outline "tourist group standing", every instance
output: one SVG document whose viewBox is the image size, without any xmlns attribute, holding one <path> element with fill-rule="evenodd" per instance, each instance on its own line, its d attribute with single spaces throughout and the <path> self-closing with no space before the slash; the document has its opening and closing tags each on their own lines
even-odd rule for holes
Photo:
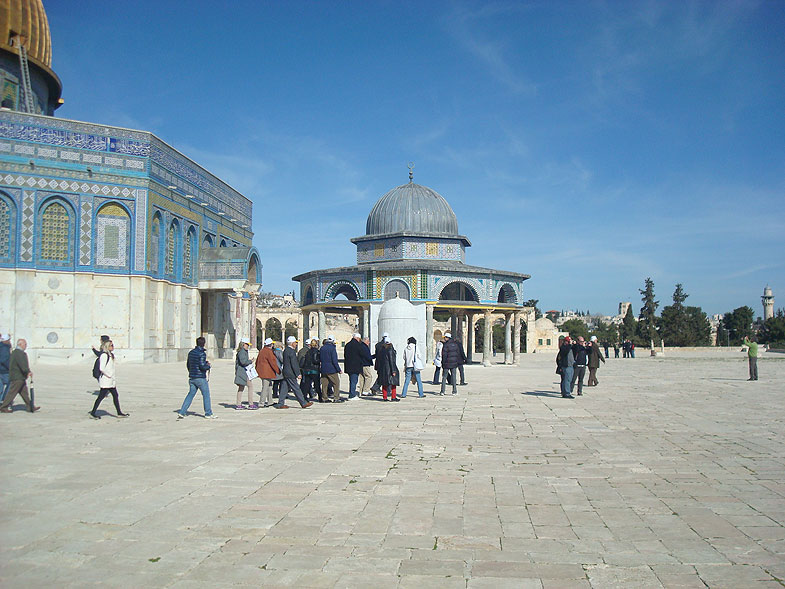
<svg viewBox="0 0 785 589">
<path fill-rule="evenodd" d="M 599 384 L 596 374 L 600 364 L 606 362 L 596 336 L 592 336 L 589 343 L 585 342 L 584 338 L 580 336 L 574 341 L 568 336 L 559 339 L 559 348 L 556 358 L 556 373 L 560 375 L 560 391 L 563 398 L 574 398 L 572 393 L 577 382 L 577 395 L 583 395 L 583 381 L 587 367 L 589 371 L 589 377 L 586 386 L 595 386 Z"/>
</svg>

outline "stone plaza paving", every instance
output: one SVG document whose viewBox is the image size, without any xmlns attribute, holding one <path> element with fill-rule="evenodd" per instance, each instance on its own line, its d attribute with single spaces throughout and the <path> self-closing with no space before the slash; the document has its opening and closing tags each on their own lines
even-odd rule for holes
<svg viewBox="0 0 785 589">
<path fill-rule="evenodd" d="M 118 386 L 128 419 L 116 419 L 108 398 L 100 422 L 87 418 L 94 396 L 89 350 L 83 366 L 34 366 L 39 414 L 0 415 L 3 449 L 0 465 L 0 587 L 363 587 L 382 588 L 721 587 L 782 587 L 785 569 L 785 355 L 768 354 L 759 361 L 760 382 L 747 382 L 746 358 L 736 350 L 668 351 L 664 357 L 609 360 L 598 372 L 600 384 L 572 401 L 558 396 L 553 354 L 521 355 L 521 366 L 466 367 L 468 382 L 455 397 L 434 395 L 436 387 L 427 384 L 424 400 L 411 395 L 397 404 L 371 399 L 307 409 L 234 411 L 233 362 L 215 361 L 210 383 L 217 420 L 203 420 L 199 395 L 185 421 L 174 416 L 187 389 L 184 364 L 118 365 Z"/>
</svg>

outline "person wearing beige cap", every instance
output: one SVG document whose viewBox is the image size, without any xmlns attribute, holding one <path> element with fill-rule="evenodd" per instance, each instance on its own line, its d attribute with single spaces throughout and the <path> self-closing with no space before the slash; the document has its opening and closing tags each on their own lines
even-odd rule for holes
<svg viewBox="0 0 785 589">
<path fill-rule="evenodd" d="M 242 338 L 239 343 L 236 355 L 235 368 L 235 376 L 234 383 L 238 386 L 235 409 L 240 410 L 245 409 L 242 403 L 242 396 L 243 390 L 247 388 L 248 409 L 258 409 L 258 404 L 253 402 L 253 388 L 252 381 L 248 376 L 247 367 L 252 365 L 249 355 L 250 341 L 248 338 Z"/>
<path fill-rule="evenodd" d="M 10 379 L 9 372 L 9 366 L 12 347 L 10 342 L 11 338 L 10 334 L 2 334 L 0 337 L 0 404 L 3 401 L 9 388 Z"/>
</svg>

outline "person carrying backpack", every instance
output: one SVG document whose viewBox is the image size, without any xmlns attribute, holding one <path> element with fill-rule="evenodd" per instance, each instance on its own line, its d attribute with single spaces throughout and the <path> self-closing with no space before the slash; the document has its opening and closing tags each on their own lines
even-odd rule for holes
<svg viewBox="0 0 785 589">
<path fill-rule="evenodd" d="M 108 340 L 102 344 L 97 361 L 98 365 L 98 379 L 100 391 L 92 409 L 89 413 L 90 417 L 94 419 L 102 419 L 96 412 L 101 402 L 111 393 L 118 418 L 124 418 L 130 415 L 122 412 L 119 402 L 119 397 L 116 386 L 115 371 L 115 360 L 113 352 L 114 348 L 112 340 Z"/>
</svg>

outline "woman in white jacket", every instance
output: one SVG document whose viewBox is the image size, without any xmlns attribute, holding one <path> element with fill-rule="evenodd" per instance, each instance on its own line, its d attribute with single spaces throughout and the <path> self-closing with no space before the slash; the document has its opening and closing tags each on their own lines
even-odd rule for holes
<svg viewBox="0 0 785 589">
<path fill-rule="evenodd" d="M 405 370 L 405 379 L 401 398 L 405 398 L 407 393 L 408 387 L 412 377 L 414 374 L 418 387 L 419 398 L 424 397 L 423 387 L 420 373 L 423 367 L 423 361 L 418 348 L 414 336 L 407 339 L 407 345 L 404 350 L 403 355 Z"/>
<path fill-rule="evenodd" d="M 117 413 L 117 416 L 121 418 L 128 417 L 128 414 L 121 411 L 118 394 L 116 387 L 115 370 L 115 359 L 113 353 L 113 343 L 110 339 L 102 344 L 99 359 L 100 376 L 98 380 L 100 388 L 100 391 L 92 410 L 89 414 L 94 419 L 100 419 L 96 412 L 100 404 L 107 395 L 111 393 Z"/>
</svg>

